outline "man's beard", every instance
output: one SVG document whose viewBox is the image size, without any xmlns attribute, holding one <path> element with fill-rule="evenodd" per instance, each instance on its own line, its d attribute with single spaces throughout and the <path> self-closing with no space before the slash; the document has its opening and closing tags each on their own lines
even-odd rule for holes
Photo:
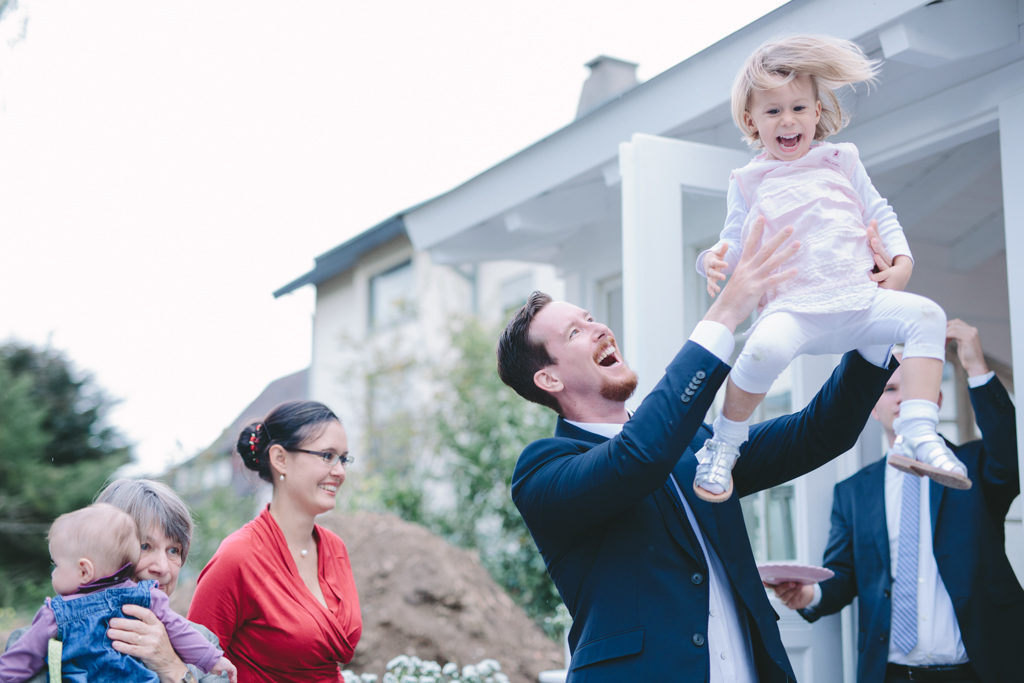
<svg viewBox="0 0 1024 683">
<path fill-rule="evenodd" d="M 602 398 L 611 401 L 620 402 L 624 402 L 630 398 L 637 388 L 638 380 L 636 373 L 630 370 L 629 375 L 620 379 L 615 381 L 607 380 L 603 382 L 600 391 Z"/>
</svg>

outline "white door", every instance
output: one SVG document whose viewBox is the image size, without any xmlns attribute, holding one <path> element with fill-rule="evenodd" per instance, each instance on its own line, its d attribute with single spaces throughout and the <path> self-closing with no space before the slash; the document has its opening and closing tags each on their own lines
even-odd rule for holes
<svg viewBox="0 0 1024 683">
<path fill-rule="evenodd" d="M 703 281 L 695 271 L 696 254 L 716 241 L 726 217 L 725 199 L 730 171 L 746 164 L 752 156 L 749 152 L 635 133 L 630 142 L 620 144 L 619 160 L 622 179 L 622 205 L 624 341 L 640 380 L 634 407 L 654 386 L 709 304 Z M 820 565 L 828 534 L 833 484 L 856 471 L 859 462 L 855 451 L 788 485 L 743 500 L 749 535 L 759 561 L 784 560 Z M 776 601 L 776 611 L 781 615 L 780 632 L 800 683 L 854 682 L 856 633 L 849 608 L 844 615 L 823 619 L 811 625 Z M 798 409 L 807 404 L 834 368 L 839 357 L 799 357 L 771 390 L 761 410 L 765 417 Z"/>
</svg>

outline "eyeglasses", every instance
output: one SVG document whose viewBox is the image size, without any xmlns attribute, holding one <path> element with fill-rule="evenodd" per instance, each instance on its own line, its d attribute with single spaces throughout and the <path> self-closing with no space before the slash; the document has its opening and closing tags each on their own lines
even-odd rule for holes
<svg viewBox="0 0 1024 683">
<path fill-rule="evenodd" d="M 340 461 L 344 468 L 354 463 L 355 458 L 347 454 L 341 455 L 335 453 L 316 451 L 298 448 L 293 448 L 289 450 L 312 454 L 321 458 L 326 466 L 332 467 Z"/>
</svg>

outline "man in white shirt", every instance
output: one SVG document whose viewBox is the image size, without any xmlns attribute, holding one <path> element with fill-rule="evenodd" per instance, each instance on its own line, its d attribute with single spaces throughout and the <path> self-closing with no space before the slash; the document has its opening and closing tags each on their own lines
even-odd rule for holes
<svg viewBox="0 0 1024 683">
<path fill-rule="evenodd" d="M 554 437 L 531 443 L 519 458 L 512 480 L 513 497 L 574 620 L 569 639 L 572 656 L 568 683 L 639 681 L 785 682 L 795 679 L 769 602 L 759 579 L 738 498 L 793 479 L 840 455 L 854 444 L 888 378 L 888 347 L 864 352 L 875 364 L 856 352 L 849 354 L 816 398 L 801 412 L 754 426 L 733 472 L 737 496 L 716 505 L 698 499 L 691 485 L 697 464 L 694 454 L 712 434 L 703 419 L 728 371 L 736 326 L 750 314 L 766 288 L 791 275 L 792 270 L 771 275 L 796 246 L 779 247 L 788 235 L 784 231 L 757 250 L 760 233 L 754 230 L 732 278 L 654 388 L 631 417 L 624 405 L 636 386 L 636 377 L 622 358 L 612 333 L 582 309 L 535 292 L 508 324 L 497 348 L 499 374 L 518 394 L 560 413 Z"/>
<path fill-rule="evenodd" d="M 947 337 L 957 342 L 958 357 L 967 372 L 971 398 L 983 439 L 953 448 L 967 464 L 974 488 L 956 492 L 885 466 L 885 457 L 836 486 L 830 536 L 824 562 L 837 576 L 817 586 L 786 584 L 774 587 L 781 600 L 810 621 L 834 613 L 859 596 L 859 681 L 1005 681 L 1022 679 L 1018 650 L 1024 643 L 1024 594 L 1005 555 L 1003 525 L 1008 507 L 1019 492 L 1015 410 L 1005 390 L 986 365 L 977 330 L 960 320 L 948 321 Z M 892 376 L 872 414 L 882 425 L 891 447 L 894 440 L 893 421 L 899 415 L 901 379 L 899 369 Z"/>
</svg>

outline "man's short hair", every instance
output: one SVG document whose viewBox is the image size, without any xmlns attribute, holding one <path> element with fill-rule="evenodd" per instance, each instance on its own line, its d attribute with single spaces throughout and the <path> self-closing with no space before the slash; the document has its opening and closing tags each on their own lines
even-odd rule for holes
<svg viewBox="0 0 1024 683">
<path fill-rule="evenodd" d="M 501 380 L 522 397 L 530 401 L 550 408 L 560 415 L 562 411 L 555 396 L 537 386 L 534 380 L 535 372 L 558 362 L 548 352 L 544 344 L 533 340 L 530 335 L 530 327 L 535 316 L 548 304 L 552 301 L 551 296 L 535 290 L 530 296 L 525 305 L 518 309 L 507 324 L 499 339 L 496 350 L 498 370 Z"/>
</svg>

